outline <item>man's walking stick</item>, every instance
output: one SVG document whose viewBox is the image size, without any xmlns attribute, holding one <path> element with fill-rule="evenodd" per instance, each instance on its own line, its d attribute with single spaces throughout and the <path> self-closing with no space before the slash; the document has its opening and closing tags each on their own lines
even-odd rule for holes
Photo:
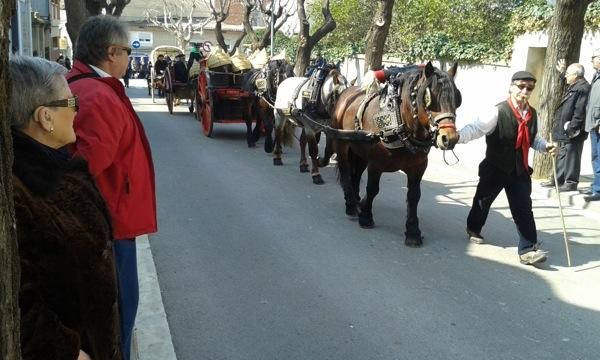
<svg viewBox="0 0 600 360">
<path fill-rule="evenodd" d="M 553 173 L 553 177 L 556 191 L 557 195 L 559 208 L 563 231 L 564 241 L 566 252 L 567 257 L 568 267 L 571 267 L 571 262 L 568 243 L 567 234 L 564 217 L 560 194 L 559 187 L 557 180 L 556 160 L 554 155 L 551 155 L 552 161 Z M 552 135 L 550 135 L 550 140 L 553 144 Z"/>
</svg>

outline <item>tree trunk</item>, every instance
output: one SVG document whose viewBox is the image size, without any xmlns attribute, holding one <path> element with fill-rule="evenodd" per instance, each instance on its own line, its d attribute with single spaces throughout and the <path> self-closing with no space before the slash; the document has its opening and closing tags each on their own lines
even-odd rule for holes
<svg viewBox="0 0 600 360">
<path fill-rule="evenodd" d="M 75 46 L 79 33 L 81 27 L 87 18 L 92 15 L 88 13 L 84 0 L 64 0 L 66 16 L 67 18 L 66 28 L 70 38 L 74 46 Z"/>
<path fill-rule="evenodd" d="M 12 185 L 12 141 L 8 118 L 8 98 L 10 86 L 8 81 L 7 62 L 9 56 L 8 37 L 10 18 L 15 1 L 1 1 L 0 6 L 0 359 L 20 359 L 20 333 L 18 299 L 18 295 L 20 279 L 20 272 L 18 252 L 16 240 Z"/>
<path fill-rule="evenodd" d="M 538 114 L 540 127 L 539 135 L 545 139 L 549 140 L 554 120 L 554 114 L 558 106 L 564 90 L 560 83 L 559 76 L 556 66 L 558 59 L 566 59 L 567 65 L 578 61 L 584 29 L 584 17 L 589 4 L 594 1 L 586 0 L 557 0 L 553 17 L 549 26 L 549 37 L 545 60 L 544 73 L 541 84 L 540 103 Z M 535 153 L 533 178 L 549 178 L 552 173 L 552 158 L 545 153 Z"/>
<path fill-rule="evenodd" d="M 392 13 L 395 0 L 378 0 L 377 10 L 373 19 L 373 22 L 367 36 L 365 55 L 365 59 L 364 72 L 381 68 L 385 42 L 387 37 L 392 19 Z"/>
<path fill-rule="evenodd" d="M 297 0 L 297 7 L 298 15 L 300 26 L 299 43 L 296 55 L 296 61 L 294 69 L 295 76 L 303 76 L 310 61 L 310 55 L 314 47 L 322 38 L 335 29 L 336 23 L 330 12 L 329 5 L 329 0 L 323 0 L 322 13 L 325 20 L 324 24 L 312 35 L 310 35 L 310 24 L 307 18 L 304 5 L 305 0 Z"/>
</svg>

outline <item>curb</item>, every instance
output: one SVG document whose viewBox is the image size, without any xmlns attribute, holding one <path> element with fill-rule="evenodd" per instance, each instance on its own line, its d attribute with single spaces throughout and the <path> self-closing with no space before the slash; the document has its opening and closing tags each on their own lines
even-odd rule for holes
<svg viewBox="0 0 600 360">
<path fill-rule="evenodd" d="M 132 348 L 132 359 L 137 360 L 177 360 L 168 323 L 162 300 L 160 288 L 149 242 L 147 235 L 140 236 L 136 239 L 139 286 L 139 306 L 135 326 L 133 331 Z"/>
</svg>

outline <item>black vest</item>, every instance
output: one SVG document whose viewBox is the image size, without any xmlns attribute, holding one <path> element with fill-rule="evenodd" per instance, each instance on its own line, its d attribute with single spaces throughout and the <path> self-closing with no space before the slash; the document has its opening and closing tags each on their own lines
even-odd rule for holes
<svg viewBox="0 0 600 360">
<path fill-rule="evenodd" d="M 487 145 L 485 161 L 507 174 L 513 174 L 520 175 L 524 172 L 529 172 L 529 168 L 525 169 L 522 160 L 522 150 L 516 150 L 515 147 L 517 135 L 518 122 L 507 100 L 496 105 L 498 109 L 498 122 L 496 127 L 492 133 L 486 136 L 486 141 Z M 531 105 L 529 108 L 532 113 L 532 118 L 528 123 L 531 144 L 537 134 L 537 112 Z"/>
</svg>

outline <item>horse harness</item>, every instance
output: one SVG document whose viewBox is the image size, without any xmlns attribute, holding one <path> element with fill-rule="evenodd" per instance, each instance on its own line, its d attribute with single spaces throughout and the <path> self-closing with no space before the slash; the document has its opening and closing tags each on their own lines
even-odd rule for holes
<svg viewBox="0 0 600 360">
<path fill-rule="evenodd" d="M 400 112 L 400 108 L 402 100 L 399 94 L 404 84 L 405 77 L 399 76 L 389 80 L 385 87 L 379 92 L 366 96 L 361 103 L 354 119 L 355 129 L 361 132 L 364 113 L 369 103 L 376 97 L 380 97 L 379 112 L 374 116 L 373 120 L 379 132 L 375 134 L 381 141 L 384 146 L 389 149 L 404 148 L 408 149 L 411 153 L 415 153 L 419 150 L 428 153 L 431 147 L 436 145 L 435 141 L 439 129 L 456 126 L 452 124 L 439 124 L 446 119 L 454 119 L 455 115 L 451 113 L 441 113 L 433 117 L 430 109 L 431 99 L 430 87 L 432 80 L 430 76 L 425 82 L 422 81 L 423 77 L 418 77 L 414 84 L 410 84 L 411 91 L 410 96 L 410 106 L 413 119 L 418 121 L 419 103 L 418 99 L 424 99 L 423 108 L 427 115 L 430 126 L 427 139 L 417 139 L 407 125 Z"/>
</svg>

